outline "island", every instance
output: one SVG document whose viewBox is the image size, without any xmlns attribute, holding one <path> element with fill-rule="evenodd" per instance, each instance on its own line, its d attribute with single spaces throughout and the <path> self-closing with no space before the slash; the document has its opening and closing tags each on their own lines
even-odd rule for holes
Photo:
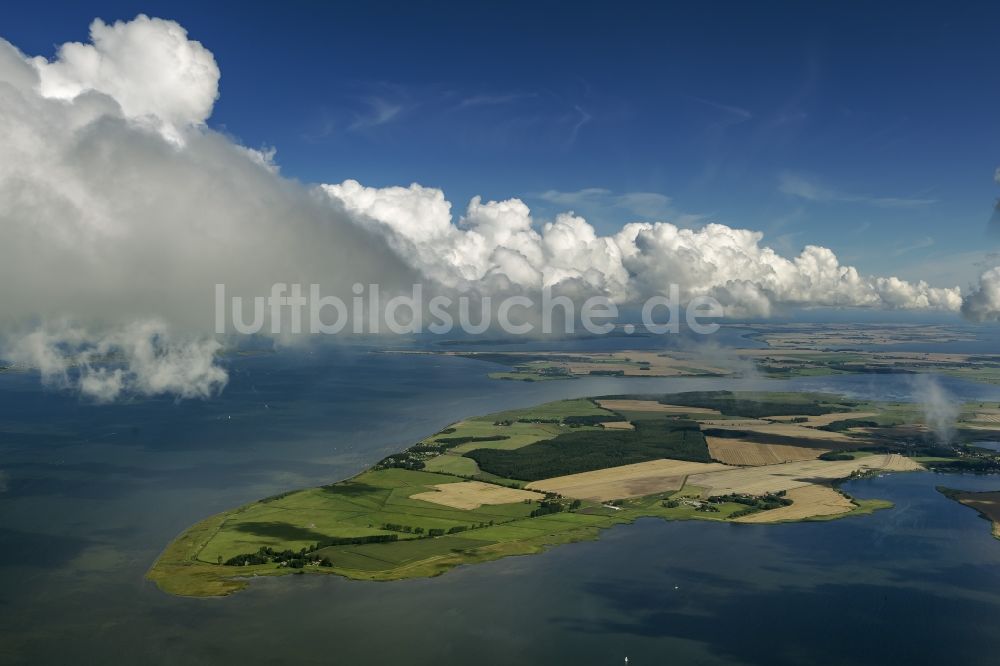
<svg viewBox="0 0 1000 666">
<path fill-rule="evenodd" d="M 711 355 L 696 352 L 668 351 L 657 352 L 638 350 L 607 352 L 493 352 L 466 351 L 402 352 L 412 354 L 435 354 L 461 357 L 506 366 L 505 369 L 489 373 L 490 378 L 499 380 L 538 381 L 573 379 L 588 376 L 649 377 L 744 377 L 754 373 L 769 378 L 784 379 L 796 377 L 844 374 L 915 374 L 924 373 L 944 375 L 985 383 L 1000 384 L 1000 355 L 888 351 L 867 351 L 851 349 L 734 348 L 714 350 Z"/>
<path fill-rule="evenodd" d="M 447 355 L 486 362 L 504 367 L 488 374 L 493 379 L 531 382 L 572 379 L 593 376 L 644 377 L 742 377 L 753 375 L 782 379 L 797 377 L 848 374 L 930 374 L 945 375 L 983 383 L 1000 384 L 1000 354 L 902 351 L 893 347 L 904 344 L 976 340 L 967 333 L 941 326 L 887 325 L 874 327 L 850 324 L 813 324 L 755 325 L 741 337 L 767 345 L 755 347 L 748 346 L 700 348 L 689 350 L 631 350 L 596 352 L 439 350 L 435 351 L 395 351 L 390 353 Z M 738 330 L 745 330 L 742 325 L 729 325 Z"/>
<path fill-rule="evenodd" d="M 891 506 L 887 501 L 854 499 L 837 487 L 841 480 L 941 465 L 998 466 L 997 455 L 984 449 L 940 446 L 914 404 L 862 402 L 831 394 L 707 391 L 657 395 L 618 395 L 560 401 L 463 420 L 383 460 L 357 476 L 330 485 L 287 492 L 207 518 L 182 533 L 164 551 L 146 575 L 166 592 L 186 596 L 217 596 L 243 589 L 253 577 L 322 572 L 362 580 L 392 580 L 439 575 L 459 565 L 539 552 L 559 544 L 595 538 L 602 529 L 646 517 L 748 524 L 830 519 L 863 514 Z M 962 418 L 979 418 L 986 405 L 966 405 Z M 958 428 L 960 439 L 981 436 L 981 428 Z"/>
</svg>

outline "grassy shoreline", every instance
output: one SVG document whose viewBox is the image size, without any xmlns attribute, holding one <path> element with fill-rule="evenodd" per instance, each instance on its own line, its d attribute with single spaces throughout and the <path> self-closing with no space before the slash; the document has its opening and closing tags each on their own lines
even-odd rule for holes
<svg viewBox="0 0 1000 666">
<path fill-rule="evenodd" d="M 663 504 L 671 499 L 694 496 L 689 489 L 621 502 L 617 510 L 598 503 L 586 503 L 576 512 L 523 520 L 546 522 L 546 529 L 535 535 L 491 543 L 457 552 L 447 552 L 381 571 L 369 571 L 336 565 L 326 568 L 313 566 L 300 569 L 277 567 L 273 563 L 235 567 L 222 566 L 198 558 L 208 543 L 228 520 L 261 503 L 254 503 L 212 516 L 187 529 L 169 544 L 145 575 L 163 591 L 176 596 L 197 597 L 227 596 L 246 588 L 254 578 L 261 576 L 299 575 L 303 573 L 337 575 L 351 580 L 388 581 L 439 576 L 456 567 L 492 561 L 506 557 L 536 554 L 561 545 L 599 539 L 603 530 L 622 524 L 631 524 L 642 518 L 657 518 L 668 521 L 695 520 L 714 522 L 730 522 L 729 515 L 745 507 L 732 503 L 721 505 L 719 513 L 704 513 L 689 507 L 668 508 Z M 891 502 L 875 499 L 851 499 L 856 508 L 848 512 L 832 515 L 810 517 L 767 524 L 822 521 L 866 515 L 894 506 Z M 516 520 L 509 527 L 518 528 Z"/>
<path fill-rule="evenodd" d="M 974 509 L 980 517 L 991 523 L 991 532 L 994 538 L 1000 539 L 1000 491 L 964 491 L 937 485 L 936 490 L 948 498 L 970 508 Z"/>
</svg>

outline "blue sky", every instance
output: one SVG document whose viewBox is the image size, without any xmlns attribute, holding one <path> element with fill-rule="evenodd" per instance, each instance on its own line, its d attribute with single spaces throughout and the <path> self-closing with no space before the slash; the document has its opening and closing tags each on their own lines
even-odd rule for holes
<svg viewBox="0 0 1000 666">
<path fill-rule="evenodd" d="M 214 5 L 177 2 L 91 2 L 6 6 L 0 33 L 27 54 L 51 56 L 59 42 L 85 40 L 91 19 L 130 19 L 140 12 L 177 21 L 214 53 L 222 71 L 221 96 L 209 125 L 230 133 L 251 147 L 274 146 L 284 174 L 309 182 L 337 182 L 350 177 L 369 185 L 420 183 L 443 188 L 459 213 L 476 193 L 488 198 L 521 197 L 542 217 L 573 208 L 606 233 L 632 219 L 664 219 L 691 226 L 711 220 L 765 231 L 768 244 L 789 255 L 808 243 L 826 245 L 863 271 L 948 284 L 971 281 L 986 253 L 999 248 L 984 232 L 1000 187 L 993 177 L 1000 160 L 998 10 L 985 5 L 908 5 L 906 11 L 857 3 L 710 3 L 699 7 L 572 3 L 286 3 Z"/>
</svg>

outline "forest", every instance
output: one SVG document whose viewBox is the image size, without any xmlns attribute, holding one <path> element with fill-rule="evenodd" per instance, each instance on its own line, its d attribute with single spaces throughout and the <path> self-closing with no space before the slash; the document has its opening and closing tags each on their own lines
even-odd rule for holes
<svg viewBox="0 0 1000 666">
<path fill-rule="evenodd" d="M 703 462 L 710 462 L 711 458 L 704 437 L 695 421 L 672 419 L 647 423 L 637 422 L 634 430 L 580 430 L 562 434 L 554 438 L 513 450 L 477 449 L 464 454 L 476 461 L 481 470 L 501 477 L 530 481 L 665 458 Z"/>
</svg>

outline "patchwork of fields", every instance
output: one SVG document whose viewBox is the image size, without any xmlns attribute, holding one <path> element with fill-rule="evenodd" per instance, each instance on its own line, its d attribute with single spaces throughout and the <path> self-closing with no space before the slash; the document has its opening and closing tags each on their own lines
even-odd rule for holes
<svg viewBox="0 0 1000 666">
<path fill-rule="evenodd" d="M 412 498 L 423 493 L 440 492 L 436 489 L 441 485 L 462 483 L 463 479 L 455 476 L 397 469 L 366 472 L 346 482 L 294 492 L 269 500 L 264 500 L 234 511 L 197 556 L 198 560 L 209 563 L 257 550 L 261 546 L 287 548 L 294 551 L 337 537 L 346 538 L 393 535 L 404 540 L 418 536 L 385 529 L 384 525 L 397 525 L 423 529 L 426 534 L 432 529 L 448 530 L 527 517 L 532 507 L 519 502 L 462 509 Z"/>
<path fill-rule="evenodd" d="M 705 494 L 722 495 L 733 493 L 760 495 L 846 478 L 855 473 L 865 471 L 886 472 L 914 471 L 924 469 L 921 465 L 909 458 L 896 454 L 887 454 L 840 461 L 811 460 L 753 467 L 730 468 L 722 471 L 713 471 L 690 476 L 687 482 L 705 489 Z"/>
<path fill-rule="evenodd" d="M 440 352 L 446 355 L 454 355 L 512 367 L 512 371 L 492 373 L 491 378 L 532 381 L 572 378 L 580 376 L 601 375 L 640 377 L 721 376 L 732 374 L 729 370 L 695 355 L 681 352 L 659 352 L 635 350 L 626 351 L 574 353 L 554 352 Z"/>
<path fill-rule="evenodd" d="M 828 485 L 854 474 L 922 469 L 919 464 L 902 455 L 868 452 L 834 460 L 816 459 L 825 452 L 854 451 L 868 444 L 871 428 L 852 428 L 849 419 L 886 418 L 873 407 L 822 394 L 701 392 L 654 396 L 617 396 L 562 401 L 462 420 L 348 480 L 268 498 L 202 521 L 173 541 L 148 574 L 166 591 L 197 596 L 229 593 L 245 585 L 246 576 L 304 572 L 331 573 L 362 579 L 392 579 L 439 574 L 457 565 L 538 551 L 556 544 L 595 537 L 600 529 L 648 515 L 677 520 L 738 520 L 742 522 L 778 522 L 852 513 L 860 507 Z M 780 493 L 792 504 L 764 510 L 752 498 Z M 891 421 L 900 428 L 898 414 Z"/>
</svg>

